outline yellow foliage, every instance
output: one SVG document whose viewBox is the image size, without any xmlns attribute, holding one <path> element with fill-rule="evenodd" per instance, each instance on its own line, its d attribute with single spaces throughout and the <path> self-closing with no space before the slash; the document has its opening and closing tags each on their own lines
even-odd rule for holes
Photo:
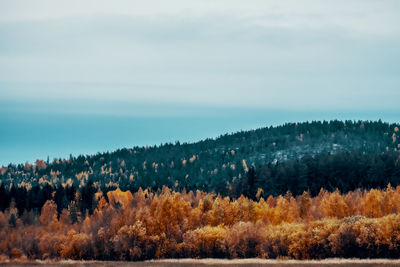
<svg viewBox="0 0 400 267">
<path fill-rule="evenodd" d="M 249 170 L 247 166 L 247 164 L 244 158 L 242 161 L 242 165 L 245 172 L 247 173 Z"/>
<path fill-rule="evenodd" d="M 109 203 L 114 206 L 118 204 L 118 203 L 123 207 L 121 208 L 125 208 L 129 206 L 133 198 L 133 197 L 130 191 L 124 191 L 126 192 L 121 191 L 119 188 L 115 190 L 107 192 L 107 196 L 109 200 Z"/>
<path fill-rule="evenodd" d="M 196 159 L 196 155 L 193 155 L 189 160 L 190 163 L 193 163 Z"/>
<path fill-rule="evenodd" d="M 375 217 L 381 217 L 383 213 L 382 210 L 382 202 L 383 198 L 382 194 L 380 190 L 373 189 L 367 193 L 364 199 L 364 213 L 366 216 L 374 218 Z"/>
<path fill-rule="evenodd" d="M 343 197 L 339 192 L 337 189 L 335 192 L 331 193 L 326 193 L 326 197 L 323 198 L 320 208 L 323 213 L 325 217 L 332 217 L 343 218 L 347 216 L 348 216 L 348 207 Z"/>
<path fill-rule="evenodd" d="M 211 256 L 214 254 L 221 253 L 225 253 L 224 237 L 226 236 L 227 230 L 225 226 L 219 225 L 214 227 L 207 225 L 207 226 L 190 231 L 184 234 L 184 242 L 189 250 L 190 254 L 199 255 L 200 251 L 205 254 Z"/>
</svg>

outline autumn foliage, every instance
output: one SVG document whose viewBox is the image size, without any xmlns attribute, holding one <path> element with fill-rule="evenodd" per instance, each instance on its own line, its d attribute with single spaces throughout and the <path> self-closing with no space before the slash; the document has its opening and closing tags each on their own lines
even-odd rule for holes
<svg viewBox="0 0 400 267">
<path fill-rule="evenodd" d="M 0 213 L 0 254 L 10 258 L 18 258 L 45 259 L 49 258 L 64 259 L 133 260 L 190 257 L 245 258 L 249 257 L 272 258 L 288 257 L 298 259 L 316 259 L 332 257 L 358 257 L 362 258 L 385 257 L 398 257 L 400 253 L 400 187 L 393 188 L 389 185 L 385 190 L 355 191 L 343 194 L 338 191 L 332 192 L 321 190 L 317 197 L 312 197 L 306 192 L 296 198 L 289 193 L 283 196 L 263 198 L 254 201 L 242 196 L 237 199 L 196 191 L 177 193 L 165 187 L 158 193 L 141 189 L 133 194 L 129 191 L 124 192 L 118 189 L 94 200 L 96 205 L 93 214 L 73 214 L 73 209 L 65 209 L 58 213 L 56 203 L 52 200 L 48 200 L 43 207 L 40 216 L 26 211 L 20 215 L 14 205 Z"/>
</svg>

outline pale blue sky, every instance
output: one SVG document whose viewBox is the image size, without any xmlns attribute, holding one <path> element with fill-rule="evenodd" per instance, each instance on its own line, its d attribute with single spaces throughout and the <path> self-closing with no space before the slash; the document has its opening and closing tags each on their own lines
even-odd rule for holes
<svg viewBox="0 0 400 267">
<path fill-rule="evenodd" d="M 58 156 L 81 153 L 92 153 L 129 145 L 156 144 L 167 141 L 184 140 L 191 141 L 231 131 L 300 120 L 323 119 L 380 119 L 395 121 L 400 115 L 400 0 L 275 0 L 205 0 L 201 1 L 179 0 L 158 1 L 100 0 L 0 0 L 0 117 L 4 123 L 0 128 L 0 163 L 31 161 L 37 157 Z M 103 129 L 105 122 L 123 130 L 124 134 Z M 70 127 L 84 127 L 78 135 Z M 159 118 L 176 118 L 161 124 Z M 179 123 L 181 128 L 166 128 Z M 89 127 L 91 120 L 91 115 L 96 124 Z M 97 139 L 92 136 L 101 133 Z"/>
</svg>

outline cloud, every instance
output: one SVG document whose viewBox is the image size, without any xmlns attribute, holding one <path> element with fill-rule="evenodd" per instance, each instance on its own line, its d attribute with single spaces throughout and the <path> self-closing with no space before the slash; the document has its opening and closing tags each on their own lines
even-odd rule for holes
<svg viewBox="0 0 400 267">
<path fill-rule="evenodd" d="M 325 1 L 313 0 L 298 1 L 294 0 L 279 1 L 267 0 L 253 0 L 244 2 L 239 0 L 208 0 L 198 1 L 176 0 L 163 1 L 155 0 L 142 1 L 120 0 L 109 1 L 105 0 L 39 0 L 34 2 L 29 0 L 16 0 L 12 1 L 0 0 L 0 20 L 6 21 L 39 20 L 60 19 L 70 17 L 93 17 L 107 15 L 126 16 L 149 19 L 162 17 L 199 18 L 212 16 L 237 18 L 247 21 L 252 24 L 275 28 L 318 29 L 335 26 L 351 31 L 380 34 L 392 34 L 400 29 L 398 14 L 400 3 L 395 0 L 384 0 L 380 1 L 366 0 L 329 0 Z"/>
<path fill-rule="evenodd" d="M 141 103 L 157 102 L 172 103 L 190 103 L 221 106 L 294 107 L 300 108 L 343 107 L 383 107 L 394 104 L 394 99 L 400 97 L 398 89 L 400 78 L 397 65 L 400 58 L 399 17 L 395 16 L 400 6 L 394 1 L 381 1 L 379 5 L 374 1 L 252 1 L 246 5 L 241 1 L 183 1 L 153 2 L 121 2 L 110 4 L 104 1 L 39 1 L 32 5 L 30 1 L 0 1 L 0 92 L 3 99 L 87 100 Z"/>
</svg>

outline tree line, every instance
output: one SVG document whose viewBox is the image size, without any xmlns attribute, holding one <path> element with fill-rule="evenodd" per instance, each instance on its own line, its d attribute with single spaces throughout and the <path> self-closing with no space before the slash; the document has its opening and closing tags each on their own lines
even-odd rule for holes
<svg viewBox="0 0 400 267">
<path fill-rule="evenodd" d="M 385 188 L 389 183 L 393 186 L 400 186 L 400 152 L 387 152 L 368 154 L 356 152 L 347 153 L 328 154 L 312 156 L 305 156 L 300 159 L 257 166 L 246 167 L 247 169 L 242 177 L 226 181 L 217 177 L 209 183 L 207 188 L 209 193 L 215 193 L 234 198 L 238 198 L 242 195 L 254 200 L 257 196 L 257 192 L 261 190 L 261 195 L 266 197 L 270 195 L 283 195 L 289 192 L 295 196 L 300 195 L 305 191 L 309 192 L 311 196 L 317 195 L 321 188 L 332 192 L 337 189 L 344 193 L 360 189 Z M 57 205 L 59 214 L 73 203 L 81 214 L 92 214 L 95 207 L 95 195 L 101 195 L 107 198 L 107 192 L 115 189 L 128 190 L 133 193 L 139 190 L 134 183 L 115 183 L 103 184 L 89 177 L 88 180 L 78 186 L 70 181 L 64 184 L 41 183 L 34 185 L 27 183 L 7 185 L 3 183 L 0 186 L 0 210 L 5 211 L 13 201 L 20 215 L 25 211 L 32 211 L 38 214 L 47 200 L 53 200 Z M 193 184 L 183 182 L 175 185 L 166 184 L 157 181 L 156 186 L 150 186 L 154 181 L 148 184 L 146 188 L 159 192 L 164 185 L 176 191 L 194 191 L 204 189 L 201 180 Z"/>
<path fill-rule="evenodd" d="M 356 152 L 344 152 L 346 153 L 328 154 L 321 154 L 313 156 L 307 155 L 297 160 L 281 162 L 274 164 L 270 163 L 265 165 L 261 165 L 248 172 L 247 178 L 242 180 L 237 187 L 239 190 L 236 194 L 236 196 L 243 194 L 253 199 L 258 188 L 262 189 L 266 196 L 284 194 L 288 191 L 295 195 L 299 195 L 304 191 L 308 191 L 314 196 L 318 194 L 321 188 L 331 191 L 338 189 L 342 192 L 346 192 L 361 189 L 383 188 L 390 183 L 395 186 L 400 185 L 400 152 L 389 152 L 368 154 Z"/>
<path fill-rule="evenodd" d="M 307 155 L 312 156 L 353 152 L 369 154 L 385 152 L 396 152 L 400 147 L 400 133 L 397 125 L 379 121 L 313 121 L 315 122 L 291 123 L 275 127 L 269 127 L 223 135 L 215 139 L 208 139 L 194 143 L 169 143 L 158 146 L 137 147 L 122 149 L 113 152 L 101 153 L 94 155 L 71 157 L 65 159 L 43 160 L 38 160 L 34 163 L 12 164 L 0 168 L 0 181 L 7 186 L 12 185 L 29 184 L 33 187 L 48 184 L 54 187 L 61 185 L 73 185 L 76 189 L 84 186 L 90 181 L 96 182 L 102 187 L 114 185 L 123 188 L 131 188 L 134 192 L 141 188 L 151 188 L 155 191 L 165 185 L 178 191 L 184 188 L 188 190 L 200 190 L 208 192 L 219 192 L 225 195 L 235 195 L 235 186 L 240 181 L 247 178 L 249 170 L 253 167 L 258 170 L 259 166 L 269 164 L 274 165 L 289 161 L 293 161 L 292 165 L 299 165 L 295 162 Z M 271 195 L 284 193 L 278 185 L 276 193 L 270 190 Z M 266 173 L 260 175 L 264 177 Z"/>
<path fill-rule="evenodd" d="M 199 191 L 175 192 L 165 187 L 158 194 L 147 190 L 139 190 L 133 194 L 129 191 L 124 192 L 119 189 L 107 192 L 106 197 L 98 194 L 92 215 L 74 217 L 74 209 L 69 207 L 58 214 L 58 207 L 54 200 L 47 200 L 41 210 L 40 215 L 25 211 L 20 216 L 16 207 L 12 205 L 0 214 L 0 259 L 57 259 L 136 260 L 191 257 L 196 258 L 246 258 L 250 257 L 275 258 L 316 259 L 334 257 L 383 258 L 397 258 L 400 252 L 400 241 L 398 237 L 400 232 L 400 186 L 393 189 L 390 185 L 383 190 L 372 189 L 363 191 L 357 190 L 342 194 L 338 191 L 330 192 L 321 189 L 317 196 L 313 197 L 307 192 L 295 197 L 289 193 L 275 197 L 271 196 L 265 199 L 259 194 L 255 201 L 243 196 L 237 199 L 233 199 Z"/>
</svg>

